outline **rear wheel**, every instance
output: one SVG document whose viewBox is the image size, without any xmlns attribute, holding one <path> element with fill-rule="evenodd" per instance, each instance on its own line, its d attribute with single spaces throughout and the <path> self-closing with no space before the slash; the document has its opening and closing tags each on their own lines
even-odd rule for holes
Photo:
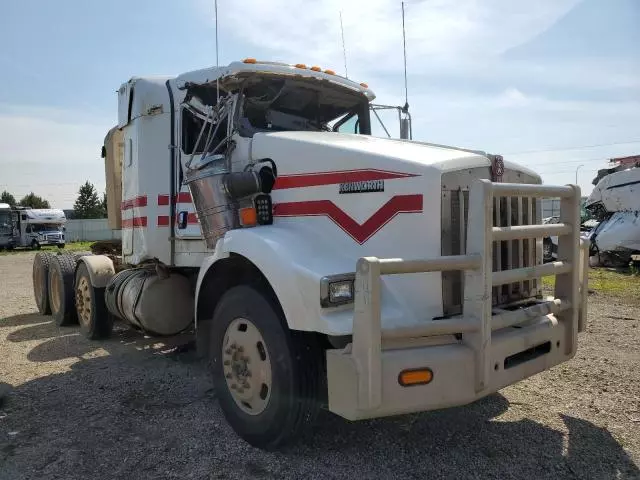
<svg viewBox="0 0 640 480">
<path fill-rule="evenodd" d="M 35 256 L 32 271 L 33 287 L 36 305 L 40 314 L 47 315 L 51 313 L 49 295 L 48 281 L 50 265 L 53 257 L 52 253 L 44 252 L 38 252 Z"/>
<path fill-rule="evenodd" d="M 66 254 L 61 254 L 52 256 L 51 266 L 49 272 L 49 289 L 51 312 L 56 324 L 60 326 L 71 325 L 77 323 L 77 318 L 74 303 L 74 287 L 75 265 L 75 259 L 72 255 Z"/>
<path fill-rule="evenodd" d="M 104 295 L 106 288 L 96 288 L 92 286 L 89 272 L 85 263 L 81 262 L 78 266 L 75 277 L 75 299 L 77 316 L 82 333 L 88 338 L 92 340 L 101 339 L 109 337 L 111 333 L 113 325 L 113 319 L 106 307 Z"/>
<path fill-rule="evenodd" d="M 211 351 L 214 383 L 221 407 L 227 420 L 238 435 L 253 446 L 269 450 L 290 442 L 309 424 L 313 422 L 319 409 L 319 392 L 321 364 L 322 357 L 317 343 L 305 334 L 290 331 L 278 310 L 265 295 L 248 286 L 238 286 L 226 291 L 215 310 L 211 332 Z"/>
</svg>

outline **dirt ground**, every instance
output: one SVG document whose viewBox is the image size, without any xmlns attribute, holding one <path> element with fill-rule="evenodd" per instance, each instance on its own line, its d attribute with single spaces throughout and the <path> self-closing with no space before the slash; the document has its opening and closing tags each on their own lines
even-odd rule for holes
<svg viewBox="0 0 640 480">
<path fill-rule="evenodd" d="M 615 302 L 597 294 L 590 297 L 588 330 L 580 336 L 579 352 L 574 360 L 466 407 L 380 420 L 351 423 L 325 412 L 299 444 L 280 453 L 267 453 L 254 449 L 238 439 L 223 418 L 206 371 L 192 352 L 171 348 L 189 340 L 184 337 L 162 343 L 120 326 L 108 342 L 91 342 L 80 336 L 77 327 L 55 327 L 49 318 L 37 315 L 31 287 L 31 253 L 0 257 L 0 391 L 0 479 L 153 479 L 408 478 L 496 478 L 640 479 L 640 316 L 636 302 Z"/>
</svg>

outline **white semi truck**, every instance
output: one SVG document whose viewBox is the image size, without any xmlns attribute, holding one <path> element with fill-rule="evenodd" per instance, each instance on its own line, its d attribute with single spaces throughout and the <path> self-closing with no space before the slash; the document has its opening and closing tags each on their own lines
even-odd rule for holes
<svg viewBox="0 0 640 480">
<path fill-rule="evenodd" d="M 133 78 L 118 90 L 118 123 L 106 136 L 103 152 L 107 179 L 109 220 L 113 228 L 122 228 L 122 255 L 37 254 L 34 263 L 35 298 L 41 313 L 51 312 L 59 325 L 76 323 L 90 340 L 108 337 L 116 317 L 152 335 L 173 335 L 195 325 L 198 347 L 208 357 L 218 398 L 227 420 L 241 438 L 260 448 L 272 449 L 292 440 L 322 407 L 351 421 L 466 404 L 574 357 L 586 319 L 586 271 L 579 231 L 579 187 L 544 185 L 533 171 L 486 153 L 413 141 L 372 137 L 370 109 L 374 94 L 367 86 L 319 68 L 246 59 L 224 67 L 199 70 L 175 77 Z M 539 198 L 561 198 L 561 223 L 542 225 Z M 558 261 L 542 265 L 542 237 L 559 235 Z M 543 297 L 541 276 L 557 275 L 554 295 Z"/>
</svg>

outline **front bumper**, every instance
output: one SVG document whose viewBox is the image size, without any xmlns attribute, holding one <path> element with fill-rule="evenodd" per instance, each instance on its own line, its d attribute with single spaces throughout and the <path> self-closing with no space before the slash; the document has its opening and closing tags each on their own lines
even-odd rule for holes
<svg viewBox="0 0 640 480">
<path fill-rule="evenodd" d="M 522 328 L 510 327 L 494 333 L 491 340 L 491 349 L 487 359 L 491 366 L 485 389 L 475 390 L 476 361 L 473 349 L 462 341 L 424 346 L 412 346 L 408 341 L 406 347 L 383 350 L 381 376 L 382 395 L 376 408 L 369 409 L 357 404 L 358 394 L 358 367 L 350 354 L 337 350 L 330 350 L 326 353 L 329 384 L 329 410 L 349 420 L 355 420 L 439 409 L 467 404 L 510 385 L 571 359 L 575 352 L 566 352 L 564 345 L 567 326 L 552 315 L 537 318 Z M 398 382 L 398 374 L 404 370 L 429 367 L 433 373 L 433 379 L 429 384 L 404 387 Z"/>
<path fill-rule="evenodd" d="M 588 244 L 579 238 L 580 192 L 577 187 L 558 187 L 516 184 L 496 184 L 481 180 L 471 189 L 467 254 L 419 260 L 360 258 L 356 271 L 353 331 L 352 341 L 344 350 L 327 350 L 327 371 L 329 410 L 350 420 L 355 420 L 443 408 L 466 404 L 572 358 L 576 352 L 578 331 L 584 331 L 586 319 Z M 391 329 L 382 329 L 380 275 L 454 270 L 465 271 L 463 313 L 460 317 L 428 321 L 416 326 Z M 494 196 L 518 196 L 561 197 L 561 223 L 510 227 L 492 227 Z M 547 235 L 559 235 L 558 262 L 496 272 L 492 271 L 493 242 L 527 238 L 541 238 Z M 513 310 L 492 309 L 492 287 L 542 277 L 556 274 L 554 297 Z M 402 371 L 429 368 L 434 375 L 429 384 L 402 386 L 398 378 Z"/>
</svg>

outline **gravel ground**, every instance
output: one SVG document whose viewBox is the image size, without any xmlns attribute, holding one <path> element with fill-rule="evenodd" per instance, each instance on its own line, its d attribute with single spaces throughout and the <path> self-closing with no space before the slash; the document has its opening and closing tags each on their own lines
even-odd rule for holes
<svg viewBox="0 0 640 480">
<path fill-rule="evenodd" d="M 394 478 L 568 478 L 621 479 L 640 478 L 640 316 L 636 305 L 626 305 L 594 295 L 590 300 L 588 331 L 580 336 L 579 352 L 574 360 L 466 407 L 387 419 L 350 423 L 326 412 L 297 446 L 280 453 L 264 453 L 240 441 L 224 421 L 207 373 L 191 352 L 173 348 L 189 340 L 184 337 L 162 343 L 120 326 L 109 342 L 91 342 L 80 336 L 76 327 L 59 328 L 35 312 L 31 281 L 32 253 L 0 257 L 0 391 L 0 458 L 0 479 L 147 479 Z"/>
</svg>

